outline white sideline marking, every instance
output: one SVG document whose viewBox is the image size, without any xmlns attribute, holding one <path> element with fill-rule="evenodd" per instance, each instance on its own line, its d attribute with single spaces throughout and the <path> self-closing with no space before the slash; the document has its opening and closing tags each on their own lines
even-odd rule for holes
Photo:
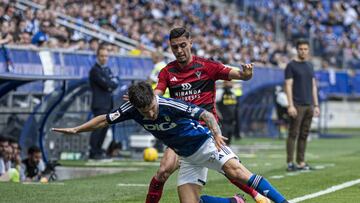
<svg viewBox="0 0 360 203">
<path fill-rule="evenodd" d="M 27 185 L 65 185 L 65 183 L 63 182 L 49 182 L 45 183 L 37 182 L 22 182 L 22 184 Z"/>
<path fill-rule="evenodd" d="M 149 185 L 147 184 L 130 184 L 121 183 L 117 184 L 117 186 L 128 187 L 146 187 Z"/>
<path fill-rule="evenodd" d="M 283 175 L 279 174 L 281 175 L 274 175 L 269 177 L 269 179 L 280 179 L 285 177 L 286 176 L 295 176 L 299 175 L 303 173 L 309 173 L 314 171 L 312 170 L 305 170 L 303 171 L 297 171 L 291 172 L 287 172 Z M 324 169 L 328 167 L 333 167 L 336 165 L 332 163 L 328 163 L 330 164 L 317 165 L 313 166 L 315 170 L 320 170 Z"/>
<path fill-rule="evenodd" d="M 337 185 L 331 187 L 321 191 L 314 193 L 310 194 L 300 197 L 295 198 L 289 201 L 289 202 L 294 203 L 300 202 L 305 200 L 314 198 L 330 193 L 335 192 L 335 191 L 343 189 L 360 183 L 360 179 L 356 179 L 358 180 L 354 180 L 350 181 Z"/>
<path fill-rule="evenodd" d="M 270 176 L 269 179 L 280 179 L 285 177 L 282 175 L 273 175 L 275 176 Z"/>
</svg>

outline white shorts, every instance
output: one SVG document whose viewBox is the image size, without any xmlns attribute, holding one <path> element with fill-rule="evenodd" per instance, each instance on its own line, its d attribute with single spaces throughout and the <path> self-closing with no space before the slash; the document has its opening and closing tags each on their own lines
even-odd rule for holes
<svg viewBox="0 0 360 203">
<path fill-rule="evenodd" d="M 229 147 L 225 146 L 222 147 L 221 151 L 218 151 L 215 145 L 214 139 L 212 138 L 207 139 L 204 143 L 195 153 L 188 157 L 180 157 L 180 167 L 178 177 L 178 186 L 190 183 L 199 185 L 203 186 L 206 182 L 208 169 L 212 169 L 217 171 L 223 173 L 222 168 L 225 163 L 230 159 L 234 158 L 239 159 L 232 151 Z"/>
</svg>

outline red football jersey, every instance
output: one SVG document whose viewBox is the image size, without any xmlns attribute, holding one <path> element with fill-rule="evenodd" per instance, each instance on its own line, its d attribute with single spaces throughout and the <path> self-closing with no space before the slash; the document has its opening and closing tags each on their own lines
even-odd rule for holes
<svg viewBox="0 0 360 203">
<path fill-rule="evenodd" d="M 217 120 L 218 119 L 215 108 L 215 101 L 216 89 L 215 82 L 220 79 L 225 80 L 229 80 L 229 73 L 231 68 L 226 67 L 222 64 L 211 60 L 195 56 L 193 56 L 191 63 L 185 67 L 181 68 L 176 60 L 171 62 L 164 68 L 160 72 L 158 77 L 159 79 L 156 89 L 158 89 L 165 92 L 166 88 L 169 88 L 170 96 L 173 98 L 180 99 L 197 105 L 214 114 Z"/>
</svg>

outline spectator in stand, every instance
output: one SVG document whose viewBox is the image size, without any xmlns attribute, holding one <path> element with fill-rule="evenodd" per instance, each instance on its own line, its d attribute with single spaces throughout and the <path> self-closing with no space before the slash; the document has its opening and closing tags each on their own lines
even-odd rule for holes
<svg viewBox="0 0 360 203">
<path fill-rule="evenodd" d="M 21 156 L 20 155 L 21 149 L 18 143 L 17 139 L 11 137 L 7 140 L 9 141 L 9 146 L 10 146 L 12 150 L 11 159 L 11 168 L 15 168 L 19 170 L 20 171 L 21 160 Z"/>
<path fill-rule="evenodd" d="M 49 39 L 49 34 L 48 34 L 50 27 L 50 22 L 48 21 L 44 21 L 41 23 L 41 27 L 40 30 L 36 33 L 35 34 L 32 39 L 32 44 L 39 46 L 39 47 L 47 45 L 46 44 L 46 43 Z"/>
<path fill-rule="evenodd" d="M 31 146 L 28 150 L 28 157 L 22 161 L 20 175 L 21 181 L 30 182 L 36 181 L 34 182 L 40 181 L 42 174 L 45 169 L 45 165 L 42 159 L 42 154 L 40 148 L 36 146 Z"/>
<path fill-rule="evenodd" d="M 232 64 L 253 61 L 265 66 L 277 66 L 273 63 L 267 63 L 275 55 L 280 64 L 284 64 L 292 58 L 289 52 L 280 55 L 273 53 L 276 49 L 275 34 L 279 25 L 286 38 L 279 41 L 294 41 L 300 37 L 314 36 L 314 53 L 319 56 L 328 55 L 332 51 L 331 55 L 336 57 L 326 57 L 328 61 L 337 65 L 348 64 L 355 65 L 357 61 L 350 57 L 342 58 L 347 54 L 343 54 L 343 47 L 359 47 L 357 40 L 360 34 L 360 24 L 358 20 L 360 12 L 360 1 L 332 1 L 328 4 L 323 1 L 258 0 L 249 2 L 246 9 L 250 12 L 245 16 L 242 12 L 237 13 L 231 12 L 223 12 L 229 5 L 225 3 L 225 8 L 194 1 L 185 2 L 179 1 L 114 1 L 111 5 L 105 1 L 84 2 L 67 0 L 59 1 L 47 1 L 37 2 L 47 7 L 43 10 L 39 9 L 34 10 L 30 8 L 23 11 L 17 10 L 14 4 L 2 3 L 0 9 L 0 14 L 2 21 L 6 22 L 13 40 L 7 43 L 18 43 L 22 32 L 30 32 L 33 39 L 41 29 L 40 22 L 49 21 L 51 26 L 47 35 L 57 39 L 59 48 L 70 48 L 74 50 L 73 44 L 68 43 L 72 36 L 81 34 L 85 41 L 84 46 L 77 46 L 76 50 L 85 50 L 90 46 L 89 37 L 77 31 L 70 30 L 56 23 L 55 18 L 57 12 L 76 18 L 76 24 L 83 26 L 86 22 L 97 26 L 101 29 L 115 31 L 122 35 L 129 37 L 144 45 L 152 47 L 161 47 L 162 51 L 171 52 L 170 48 L 164 39 L 168 38 L 168 30 L 174 27 L 186 27 L 194 32 L 194 53 L 205 58 L 210 56 L 217 60 L 227 60 Z M 336 40 L 330 40 L 331 47 L 324 43 L 323 34 L 330 36 L 336 34 Z M 117 53 L 126 53 L 114 45 L 110 51 Z M 139 47 L 130 53 L 133 54 L 143 53 Z M 40 41 L 47 41 L 43 34 Z M 350 45 L 344 43 L 349 40 Z M 327 34 L 326 29 L 331 30 Z M 338 48 L 332 50 L 333 46 Z M 13 28 L 18 25 L 18 29 Z"/>
<path fill-rule="evenodd" d="M 6 137 L 0 135 L 0 181 L 9 181 L 10 179 L 9 172 L 8 174 L 10 167 L 11 169 L 11 148 L 9 144 L 9 139 Z"/>
</svg>

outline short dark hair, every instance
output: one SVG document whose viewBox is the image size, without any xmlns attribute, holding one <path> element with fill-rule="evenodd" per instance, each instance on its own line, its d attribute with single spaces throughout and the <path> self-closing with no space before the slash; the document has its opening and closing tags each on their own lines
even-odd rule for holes
<svg viewBox="0 0 360 203">
<path fill-rule="evenodd" d="M 99 55 L 100 50 L 108 50 L 108 45 L 110 44 L 105 43 L 101 43 L 98 47 L 97 52 L 96 50 L 96 55 Z"/>
<path fill-rule="evenodd" d="M 36 146 L 31 146 L 28 150 L 28 154 L 31 155 L 35 154 L 33 153 L 37 153 L 41 152 L 40 148 Z"/>
<path fill-rule="evenodd" d="M 8 137 L 7 137 L 0 135 L 0 142 L 8 142 L 9 141 Z"/>
<path fill-rule="evenodd" d="M 154 97 L 154 93 L 150 85 L 150 84 L 147 83 L 142 81 L 131 85 L 128 89 L 129 100 L 131 104 L 137 108 L 143 108 L 148 106 L 151 105 L 152 102 Z"/>
<path fill-rule="evenodd" d="M 188 32 L 185 28 L 181 27 L 177 27 L 177 28 L 172 29 L 170 32 L 169 40 L 171 40 L 175 38 L 178 38 L 182 36 L 186 37 L 188 40 L 190 37 L 190 32 Z"/>
<path fill-rule="evenodd" d="M 296 49 L 301 45 L 305 45 L 303 44 L 310 46 L 309 41 L 305 39 L 299 39 L 298 41 L 297 39 L 296 45 Z"/>
<path fill-rule="evenodd" d="M 9 137 L 8 140 L 8 141 L 10 144 L 13 143 L 18 143 L 18 140 L 17 139 L 13 137 Z"/>
</svg>

